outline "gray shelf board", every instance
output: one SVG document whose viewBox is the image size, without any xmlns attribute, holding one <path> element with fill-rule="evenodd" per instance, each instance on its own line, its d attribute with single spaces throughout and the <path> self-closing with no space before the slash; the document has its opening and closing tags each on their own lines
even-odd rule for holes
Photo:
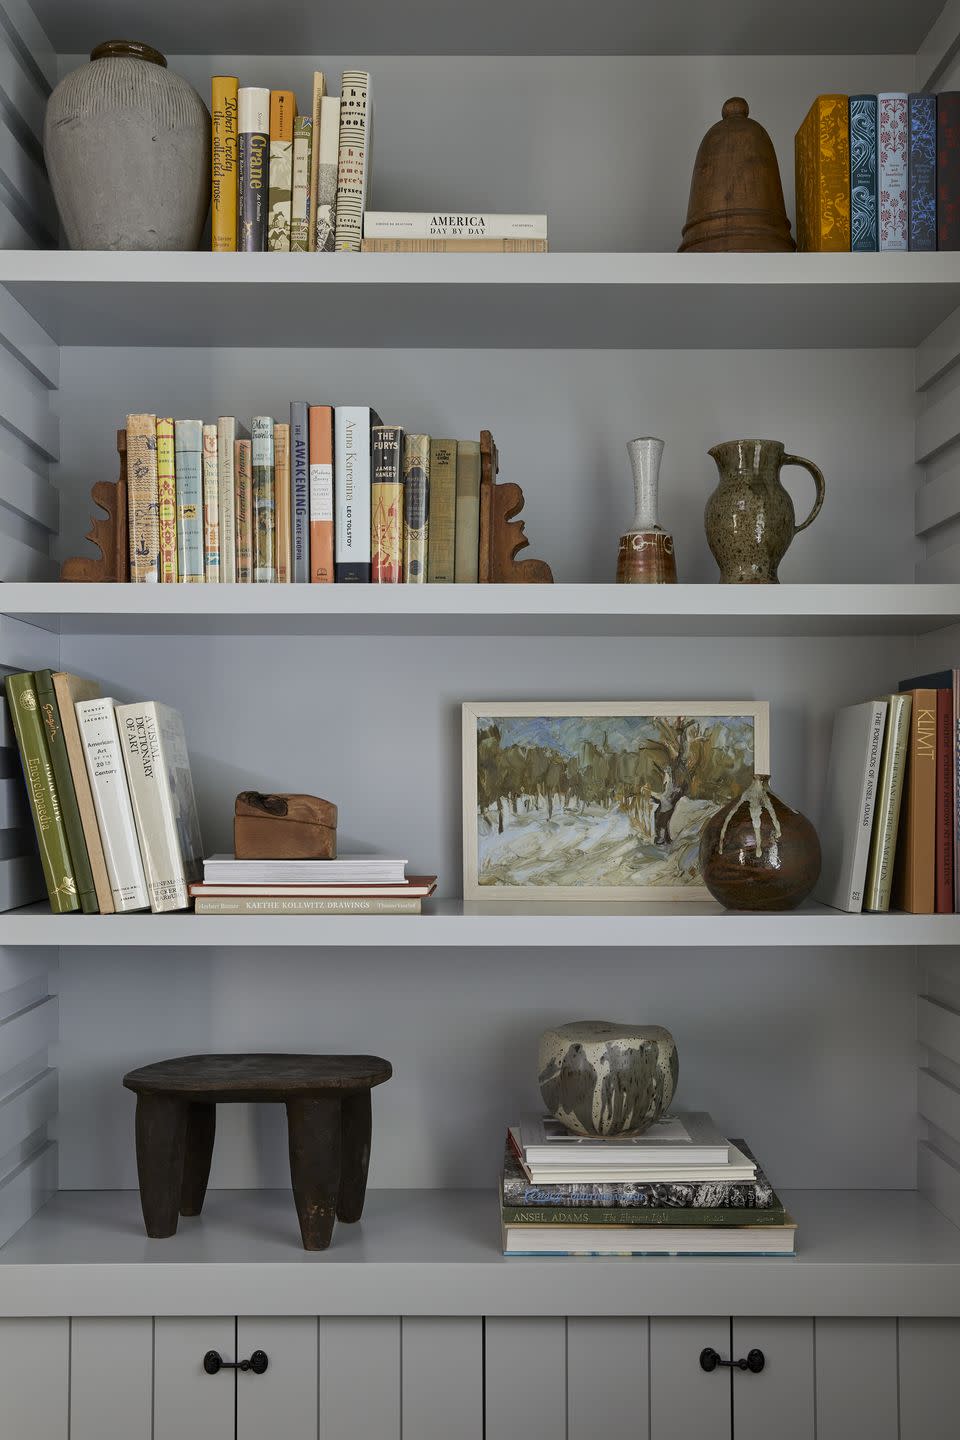
<svg viewBox="0 0 960 1440">
<path fill-rule="evenodd" d="M 230 53 L 258 55 L 273 43 L 285 54 L 443 54 L 790 54 L 915 52 L 941 7 L 941 0 L 841 0 L 792 6 L 771 5 L 769 0 L 736 0 L 722 8 L 709 0 L 689 0 L 682 6 L 665 5 L 656 0 L 598 0 L 586 8 L 567 0 L 489 0 L 485 6 L 452 5 L 442 0 L 408 0 L 402 7 L 385 0 L 353 0 L 349 6 L 296 4 L 289 0 L 271 6 L 268 24 L 257 0 L 233 0 L 229 14 Z M 216 6 L 199 6 L 192 0 L 169 0 L 160 10 L 139 0 L 99 0 L 96 8 L 69 0 L 32 0 L 32 6 L 56 50 L 74 52 L 90 48 L 92 22 L 96 34 L 148 34 L 152 43 L 171 54 L 182 51 L 187 37 L 194 53 L 220 54 L 225 41 L 221 13 Z"/>
<path fill-rule="evenodd" d="M 57 342 L 64 346 L 176 346 L 448 348 L 468 337 L 473 348 L 695 348 L 699 349 L 915 347 L 960 304 L 960 256 L 950 254 L 802 255 L 549 254 L 545 255 L 348 255 L 48 252 L 7 251 L 0 255 L 0 280 Z"/>
<path fill-rule="evenodd" d="M 748 1257 L 603 1259 L 501 1256 L 495 1191 L 372 1190 L 358 1226 L 338 1225 L 329 1252 L 308 1254 L 301 1249 L 292 1198 L 286 1190 L 210 1191 L 202 1217 L 181 1220 L 178 1235 L 166 1240 L 146 1240 L 135 1191 L 59 1191 L 0 1251 L 0 1314 L 10 1316 L 151 1314 L 464 1315 L 887 1315 L 960 1316 L 960 1231 L 914 1191 L 797 1190 L 784 1192 L 784 1200 L 799 1225 L 798 1255 L 791 1259 Z"/>
<path fill-rule="evenodd" d="M 393 948 L 502 949 L 508 954 L 519 948 L 704 948 L 903 947 L 960 944 L 960 915 L 847 914 L 811 901 L 789 914 L 751 914 L 728 912 L 712 901 L 637 905 L 563 902 L 550 904 L 503 900 L 486 903 L 442 899 L 425 901 L 423 915 L 272 915 L 236 916 L 192 914 L 53 915 L 46 903 L 23 907 L 0 916 L 0 942 L 18 946 L 180 948 Z"/>
</svg>

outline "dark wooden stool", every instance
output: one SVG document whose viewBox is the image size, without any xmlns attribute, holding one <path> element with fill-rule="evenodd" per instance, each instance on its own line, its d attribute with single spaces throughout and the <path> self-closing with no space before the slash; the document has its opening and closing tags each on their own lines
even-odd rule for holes
<svg viewBox="0 0 960 1440">
<path fill-rule="evenodd" d="M 305 1250 L 321 1250 L 329 1247 L 336 1218 L 348 1223 L 359 1220 L 363 1211 L 371 1144 L 371 1088 L 391 1078 L 392 1066 L 380 1057 L 357 1055 L 234 1054 L 185 1056 L 142 1067 L 123 1076 L 123 1085 L 137 1094 L 136 1143 L 141 1206 L 148 1236 L 161 1239 L 176 1234 L 179 1215 L 199 1216 L 204 1201 L 214 1144 L 216 1104 L 231 1102 L 282 1103 L 286 1105 L 292 1188 Z"/>
</svg>

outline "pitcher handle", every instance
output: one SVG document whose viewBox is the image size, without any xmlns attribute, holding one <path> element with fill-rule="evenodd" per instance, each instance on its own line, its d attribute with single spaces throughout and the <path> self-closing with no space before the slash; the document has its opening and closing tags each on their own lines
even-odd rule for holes
<svg viewBox="0 0 960 1440">
<path fill-rule="evenodd" d="M 798 533 L 809 526 L 820 512 L 825 496 L 825 481 L 822 472 L 816 464 L 803 457 L 785 454 L 781 462 L 782 466 L 793 465 L 805 468 L 811 475 L 816 485 L 817 494 L 813 508 L 805 520 L 800 524 L 795 525 L 794 534 Z"/>
</svg>

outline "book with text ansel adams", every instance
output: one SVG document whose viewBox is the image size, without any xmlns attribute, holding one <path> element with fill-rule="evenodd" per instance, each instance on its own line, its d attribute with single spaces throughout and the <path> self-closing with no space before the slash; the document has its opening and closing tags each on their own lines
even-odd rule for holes
<svg viewBox="0 0 960 1440">
<path fill-rule="evenodd" d="M 117 721 L 151 910 L 156 913 L 185 909 L 189 906 L 189 885 L 201 877 L 203 850 L 189 761 L 181 716 L 175 709 L 150 701 L 117 706 Z"/>
</svg>

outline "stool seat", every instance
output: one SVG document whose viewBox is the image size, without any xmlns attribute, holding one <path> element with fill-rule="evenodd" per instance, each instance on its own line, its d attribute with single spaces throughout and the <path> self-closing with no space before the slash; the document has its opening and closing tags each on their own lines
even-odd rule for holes
<svg viewBox="0 0 960 1440">
<path fill-rule="evenodd" d="M 349 1223 L 360 1219 L 364 1202 L 371 1143 L 371 1089 L 392 1077 L 391 1063 L 377 1056 L 246 1053 L 175 1057 L 127 1072 L 122 1084 L 137 1095 L 136 1140 L 140 1197 L 147 1234 L 155 1239 L 175 1235 L 179 1217 L 201 1214 L 211 1165 L 217 1103 L 282 1103 L 286 1106 L 292 1187 L 305 1249 L 315 1250 L 329 1247 L 336 1218 Z"/>
</svg>

